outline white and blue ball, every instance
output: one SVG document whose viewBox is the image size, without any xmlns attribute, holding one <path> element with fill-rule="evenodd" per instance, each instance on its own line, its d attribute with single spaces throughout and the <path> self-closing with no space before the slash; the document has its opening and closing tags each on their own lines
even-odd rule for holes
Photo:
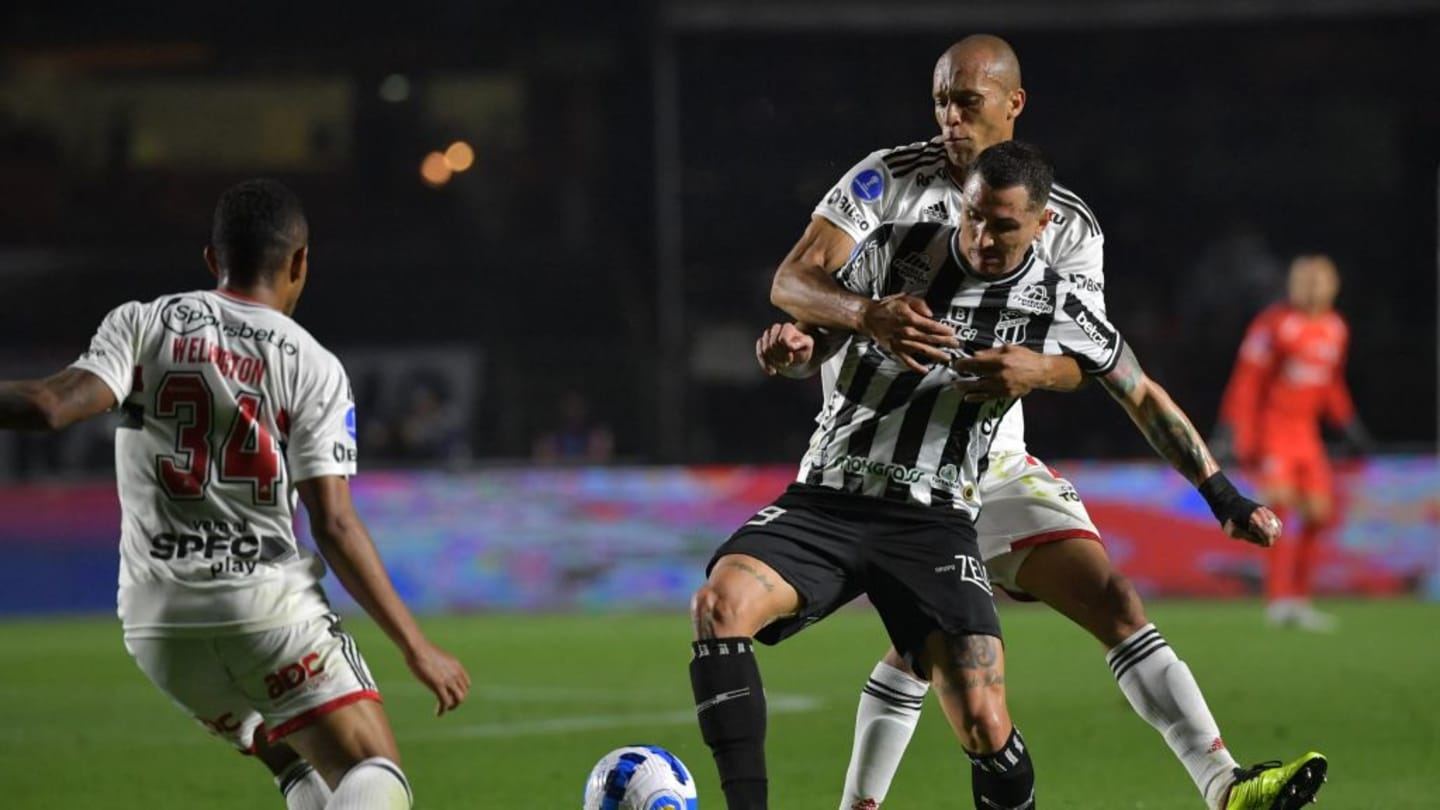
<svg viewBox="0 0 1440 810">
<path fill-rule="evenodd" d="M 609 752 L 596 764 L 587 781 L 584 797 L 584 810 L 698 810 L 698 800 L 694 780 L 685 765 L 673 754 L 658 746 L 632 745 Z"/>
</svg>

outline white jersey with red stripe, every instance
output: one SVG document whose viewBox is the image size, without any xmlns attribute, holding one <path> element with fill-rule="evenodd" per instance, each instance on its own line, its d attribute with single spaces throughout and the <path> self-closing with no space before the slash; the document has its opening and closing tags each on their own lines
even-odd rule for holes
<svg viewBox="0 0 1440 810">
<path fill-rule="evenodd" d="M 86 353 L 72 366 L 95 374 L 111 389 L 125 416 L 116 437 L 116 473 L 122 511 L 118 612 L 128 638 L 256 632 L 323 616 L 330 610 L 319 584 L 325 568 L 318 556 L 298 544 L 294 531 L 296 482 L 323 476 L 351 476 L 356 472 L 355 411 L 350 385 L 341 363 L 290 317 L 268 306 L 219 291 L 194 291 L 120 305 L 106 316 Z"/>
<path fill-rule="evenodd" d="M 814 215 L 822 217 L 851 236 L 858 245 L 883 222 L 927 221 L 958 225 L 962 194 L 952 177 L 941 140 L 937 137 L 930 140 L 873 152 L 846 172 L 814 209 Z M 1047 205 L 1053 219 L 1037 239 L 1036 256 L 1074 286 L 1074 293 L 1091 310 L 1105 316 L 1102 231 L 1093 213 L 1077 195 L 1056 183 Z M 1023 405 L 1017 402 L 1003 419 L 992 444 L 992 452 L 1025 452 Z M 822 369 L 825 401 L 829 402 L 844 352 L 838 352 Z"/>
</svg>

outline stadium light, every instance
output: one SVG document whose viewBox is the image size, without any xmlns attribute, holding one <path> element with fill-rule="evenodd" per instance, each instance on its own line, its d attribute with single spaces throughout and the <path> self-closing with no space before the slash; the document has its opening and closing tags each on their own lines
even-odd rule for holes
<svg viewBox="0 0 1440 810">
<path fill-rule="evenodd" d="M 402 74 L 397 73 L 386 76 L 381 82 L 378 89 L 379 97 L 384 101 L 391 103 L 398 103 L 406 101 L 410 95 L 411 88 L 408 78 Z"/>
<path fill-rule="evenodd" d="M 463 141 L 456 141 L 447 148 L 444 154 L 444 160 L 450 169 L 457 173 L 466 171 L 473 166 L 475 159 L 475 152 L 469 144 Z"/>
<path fill-rule="evenodd" d="M 444 155 L 437 150 L 426 155 L 420 166 L 420 173 L 423 180 L 426 184 L 434 188 L 441 187 L 450 181 L 453 172 Z"/>
</svg>

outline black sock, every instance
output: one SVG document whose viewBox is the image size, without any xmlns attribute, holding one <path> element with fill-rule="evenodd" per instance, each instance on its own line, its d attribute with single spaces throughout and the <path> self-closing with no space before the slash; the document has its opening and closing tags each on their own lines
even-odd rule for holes
<svg viewBox="0 0 1440 810">
<path fill-rule="evenodd" d="M 753 641 L 748 638 L 722 638 L 697 641 L 692 645 L 694 656 L 689 667 L 698 720 L 704 741 L 712 750 L 729 810 L 766 810 L 768 786 L 765 763 L 766 705 L 758 667 L 753 651 Z"/>
<path fill-rule="evenodd" d="M 1012 733 L 1000 751 L 989 754 L 976 754 L 967 752 L 972 764 L 972 791 L 976 808 L 983 810 L 1032 810 L 1036 807 L 1034 791 L 1034 771 L 1028 750 L 1017 728 L 1012 728 Z"/>
</svg>

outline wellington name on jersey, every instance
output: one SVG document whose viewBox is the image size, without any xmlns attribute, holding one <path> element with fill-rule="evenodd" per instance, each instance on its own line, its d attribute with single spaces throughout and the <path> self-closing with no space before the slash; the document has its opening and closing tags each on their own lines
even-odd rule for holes
<svg viewBox="0 0 1440 810">
<path fill-rule="evenodd" d="M 850 235 L 859 244 L 884 222 L 930 222 L 957 225 L 963 195 L 951 177 L 942 142 L 938 138 L 874 152 L 852 167 L 825 196 L 813 211 Z M 1075 193 L 1056 183 L 1047 204 L 1053 219 L 1041 233 L 1035 247 L 1039 259 L 1074 286 L 1075 294 L 1094 312 L 1105 315 L 1103 259 L 1104 238 L 1095 215 Z M 1017 403 L 1005 416 L 991 449 L 1024 452 L 1024 427 L 1022 407 Z M 839 371 L 838 361 L 826 365 L 822 372 L 827 398 Z"/>
<path fill-rule="evenodd" d="M 128 637 L 227 632 L 254 632 L 326 614 L 328 606 L 318 583 L 325 569 L 318 557 L 298 544 L 293 529 L 297 481 L 328 475 L 351 476 L 356 470 L 355 413 L 350 385 L 341 363 L 291 318 L 269 307 L 216 291 L 195 291 L 121 305 L 106 316 L 86 353 L 72 366 L 96 374 L 112 391 L 124 415 L 116 437 L 116 472 L 122 511 L 119 613 Z"/>
<path fill-rule="evenodd" d="M 1011 399 L 966 404 L 953 384 L 961 378 L 947 365 L 936 365 L 925 374 L 915 373 L 868 338 L 855 335 L 844 348 L 834 391 L 827 398 L 797 477 L 797 481 L 919 506 L 959 509 L 974 518 L 980 507 L 977 482 L 984 471 L 999 422 L 1016 401 Z M 1109 372 L 1121 354 L 1122 338 L 1101 313 L 1092 308 L 1071 282 L 1030 251 L 1020 266 L 1002 277 L 984 279 L 959 256 L 955 226 L 923 223 L 883 223 L 875 228 L 836 277 L 850 291 L 876 299 L 901 292 L 922 297 L 941 321 L 953 327 L 963 343 L 956 357 L 1006 344 L 1022 345 L 1038 352 L 1072 356 L 1087 374 L 1100 375 Z"/>
</svg>

